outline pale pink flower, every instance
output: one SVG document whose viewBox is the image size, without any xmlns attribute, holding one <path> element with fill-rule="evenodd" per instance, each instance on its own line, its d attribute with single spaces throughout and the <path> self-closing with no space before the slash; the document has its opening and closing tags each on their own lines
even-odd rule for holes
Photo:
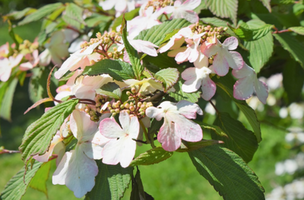
<svg viewBox="0 0 304 200">
<path fill-rule="evenodd" d="M 84 49 L 79 50 L 72 54 L 70 56 L 62 65 L 56 73 L 54 74 L 57 79 L 59 79 L 68 71 L 73 71 L 79 68 L 83 69 L 87 66 L 89 66 L 100 60 L 101 57 L 100 54 L 92 52 L 101 44 L 102 40 L 98 42 L 93 44 Z"/>
<path fill-rule="evenodd" d="M 7 41 L 7 43 L 2 45 L 1 47 L 0 45 L 0 59 L 6 58 L 9 53 L 9 43 Z"/>
<path fill-rule="evenodd" d="M 0 59 L 0 80 L 4 82 L 6 82 L 9 78 L 11 74 L 12 69 L 17 66 L 20 62 L 22 60 L 23 56 L 22 54 L 19 54 L 15 57 L 11 56 L 8 58 L 6 58 Z"/>
<path fill-rule="evenodd" d="M 266 84 L 257 79 L 257 76 L 253 68 L 249 67 L 245 62 L 243 67 L 244 68 L 242 68 L 238 70 L 234 69 L 231 73 L 239 80 L 235 82 L 234 89 L 234 96 L 236 99 L 243 100 L 247 99 L 255 92 L 260 101 L 264 104 L 266 104 L 266 102 L 268 95 L 268 89 Z"/>
<path fill-rule="evenodd" d="M 212 73 L 215 73 L 211 70 L 213 69 L 208 68 L 208 57 L 204 56 L 201 57 L 203 57 L 199 65 L 198 63 L 196 67 L 190 67 L 183 71 L 181 75 L 182 77 L 185 81 L 182 86 L 182 90 L 187 93 L 189 93 L 196 92 L 201 86 L 202 88 L 202 98 L 208 101 L 214 96 L 216 89 L 216 84 L 210 79 L 209 75 Z"/>
<path fill-rule="evenodd" d="M 178 18 L 183 18 L 191 22 L 191 23 L 195 23 L 198 22 L 199 18 L 198 16 L 193 10 L 200 5 L 201 1 L 202 0 L 187 0 L 182 3 L 182 1 L 178 0 L 176 0 L 173 6 L 168 6 L 164 8 L 164 12 L 168 14 L 172 13 L 171 18 L 175 19 Z"/>
<path fill-rule="evenodd" d="M 207 45 L 202 52 L 204 54 L 209 57 L 215 55 L 213 63 L 214 70 L 218 76 L 224 76 L 228 73 L 229 69 L 229 65 L 232 69 L 239 69 L 243 67 L 244 63 L 242 56 L 238 52 L 234 51 L 230 51 L 236 49 L 238 45 L 238 41 L 237 38 L 233 37 L 229 37 L 222 43 L 218 40 L 214 43 Z"/>
<path fill-rule="evenodd" d="M 28 62 L 22 63 L 19 67 L 21 71 L 26 71 L 31 69 L 35 67 L 39 62 L 38 50 L 34 50 L 32 54 L 27 54 L 24 56 L 27 61 L 28 59 Z"/>
<path fill-rule="evenodd" d="M 116 17 L 120 16 L 122 13 L 127 12 L 136 9 L 134 8 L 140 5 L 139 3 L 143 0 L 105 0 L 107 1 L 103 1 L 99 2 L 99 5 L 105 10 L 109 10 L 113 8 L 113 6 L 116 11 Z"/>
<path fill-rule="evenodd" d="M 94 122 L 90 120 L 90 116 L 83 112 L 77 111 L 79 110 L 74 110 L 71 116 L 70 123 L 70 127 L 73 134 L 78 141 L 75 149 L 65 153 L 53 175 L 52 180 L 53 184 L 66 185 L 69 189 L 73 191 L 75 196 L 79 198 L 83 197 L 87 192 L 91 191 L 95 184 L 95 177 L 98 173 L 98 168 L 96 163 L 94 159 L 102 159 L 102 154 L 103 146 L 109 141 L 98 132 L 98 123 Z"/>
<path fill-rule="evenodd" d="M 146 108 L 146 115 L 151 118 L 154 118 L 159 121 L 164 117 L 164 122 L 159 131 L 157 137 L 159 142 L 162 143 L 162 147 L 167 151 L 174 151 L 180 147 L 182 139 L 186 141 L 195 142 L 199 141 L 203 138 L 203 133 L 201 127 L 197 124 L 188 119 L 196 119 L 196 113 L 202 116 L 203 112 L 200 107 L 196 104 L 183 100 L 176 104 L 168 101 L 162 102 L 157 108 L 153 107 Z"/>
<path fill-rule="evenodd" d="M 148 41 L 140 40 L 136 40 L 130 39 L 129 41 L 130 45 L 134 47 L 138 52 L 142 52 L 150 56 L 156 57 L 157 56 L 157 52 L 155 48 L 158 47 L 158 46 Z"/>
<path fill-rule="evenodd" d="M 101 121 L 99 126 L 101 134 L 110 139 L 111 139 L 105 146 L 103 152 L 103 158 L 102 162 L 106 164 L 115 165 L 119 163 L 124 168 L 128 167 L 132 160 L 135 154 L 136 146 L 136 141 L 133 139 L 137 139 L 139 132 L 139 128 L 140 128 L 138 120 L 136 116 L 130 117 L 126 111 L 121 111 L 119 117 L 119 121 L 121 126 L 116 122 L 114 118 L 107 118 Z"/>
</svg>

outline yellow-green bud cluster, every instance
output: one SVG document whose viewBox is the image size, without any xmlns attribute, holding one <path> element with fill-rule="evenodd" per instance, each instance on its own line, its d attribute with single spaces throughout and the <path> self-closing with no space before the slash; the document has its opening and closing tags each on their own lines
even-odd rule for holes
<svg viewBox="0 0 304 200">
<path fill-rule="evenodd" d="M 205 32 L 207 33 L 202 36 L 203 41 L 204 40 L 205 40 L 209 37 L 217 37 L 215 38 L 219 39 L 226 33 L 223 33 L 229 29 L 226 27 L 213 27 L 209 25 L 205 26 L 203 25 L 199 25 L 199 23 L 197 23 L 191 28 L 193 33 L 197 33 L 199 34 Z"/>
</svg>

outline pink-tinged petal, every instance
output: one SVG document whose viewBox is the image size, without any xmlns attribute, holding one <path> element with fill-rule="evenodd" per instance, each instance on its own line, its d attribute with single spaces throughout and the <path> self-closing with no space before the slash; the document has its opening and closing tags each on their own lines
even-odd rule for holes
<svg viewBox="0 0 304 200">
<path fill-rule="evenodd" d="M 223 42 L 223 46 L 227 47 L 228 50 L 234 50 L 236 49 L 238 45 L 238 41 L 236 37 L 230 37 L 228 38 Z"/>
<path fill-rule="evenodd" d="M 70 70 L 70 68 L 71 68 L 77 65 L 78 67 L 77 63 L 83 58 L 79 57 L 73 56 L 73 53 L 61 66 L 58 71 L 55 72 L 54 75 L 56 79 L 60 79 L 66 72 Z"/>
<path fill-rule="evenodd" d="M 155 45 L 152 43 L 148 41 L 138 40 L 131 40 L 129 41 L 130 43 L 138 52 L 142 52 L 148 55 L 155 57 L 157 56 L 157 52 L 155 48 L 159 46 Z"/>
<path fill-rule="evenodd" d="M 20 64 L 19 68 L 21 71 L 25 71 L 29 70 L 33 68 L 33 65 L 29 62 L 24 63 Z"/>
<path fill-rule="evenodd" d="M 203 137 L 203 133 L 201 127 L 197 124 L 190 120 L 184 118 L 184 117 L 181 116 L 177 118 L 176 119 L 174 122 L 175 129 L 174 129 L 176 134 L 181 135 L 181 139 L 186 140 L 184 141 L 195 142 L 200 141 Z"/>
<path fill-rule="evenodd" d="M 158 141 L 163 144 L 162 145 L 163 149 L 167 151 L 174 151 L 180 147 L 181 143 L 181 138 L 175 134 L 174 129 L 174 123 L 169 122 L 169 123 L 164 122 L 164 123 L 160 129 L 157 137 Z"/>
<path fill-rule="evenodd" d="M 190 45 L 192 46 L 188 47 L 190 50 L 190 54 L 188 58 L 189 62 L 193 63 L 194 62 L 198 59 L 200 54 L 199 55 L 198 44 L 193 44 L 195 45 Z"/>
<path fill-rule="evenodd" d="M 66 175 L 65 185 L 71 190 L 75 193 L 74 194 L 77 198 L 81 198 L 83 196 L 88 192 L 91 191 L 95 184 L 95 177 L 98 173 L 98 168 L 96 162 L 92 159 L 88 158 L 81 150 L 76 148 L 72 155 L 71 159 L 69 163 L 68 171 Z"/>
<path fill-rule="evenodd" d="M 224 76 L 228 73 L 229 69 L 229 66 L 224 56 L 225 55 L 219 54 L 217 54 L 214 58 L 213 64 L 213 68 L 216 74 L 220 76 Z"/>
<path fill-rule="evenodd" d="M 266 102 L 268 95 L 268 88 L 266 84 L 258 80 L 257 79 L 254 83 L 254 88 L 257 96 L 260 101 L 264 104 L 266 104 Z"/>
<path fill-rule="evenodd" d="M 103 147 L 99 145 L 94 144 L 90 142 L 83 142 L 85 143 L 81 143 L 78 148 L 80 148 L 86 155 L 87 156 L 91 159 L 98 160 L 102 158 L 102 153 Z"/>
<path fill-rule="evenodd" d="M 103 152 L 102 151 L 103 157 L 102 162 L 106 164 L 115 165 L 119 163 L 120 162 L 122 167 L 128 167 L 128 166 L 131 162 L 135 154 L 136 144 L 136 143 L 132 138 L 128 137 L 123 137 L 120 139 L 116 140 L 112 140 L 105 145 Z"/>
<path fill-rule="evenodd" d="M 177 63 L 181 63 L 187 61 L 189 56 L 190 56 L 191 52 L 191 50 L 192 49 L 188 48 L 183 52 L 179 52 L 176 56 L 175 59 Z"/>
<path fill-rule="evenodd" d="M 177 41 L 181 41 L 178 43 L 180 44 L 179 48 L 181 45 L 180 43 L 182 42 L 183 44 L 184 40 L 180 39 L 183 37 L 178 33 L 176 34 L 172 37 L 171 38 L 168 43 L 160 48 L 159 51 L 161 53 L 168 51 L 169 49 L 175 45 L 176 42 L 177 44 Z M 177 48 L 176 46 L 175 48 Z"/>
<path fill-rule="evenodd" d="M 123 134 L 125 134 L 123 130 L 115 120 L 116 119 L 110 118 L 106 118 L 101 121 L 99 126 L 99 130 L 101 134 L 108 138 L 118 138 L 125 135 Z"/>
<path fill-rule="evenodd" d="M 181 15 L 174 15 L 173 18 L 183 18 L 187 20 L 192 23 L 195 23 L 199 21 L 199 17 L 198 16 L 194 11 L 188 10 L 189 11 L 185 11 L 181 13 L 178 13 Z"/>
<path fill-rule="evenodd" d="M 207 67 L 208 67 L 209 64 L 208 57 L 203 54 L 200 52 L 199 51 L 199 56 L 197 60 L 194 62 L 194 66 L 198 68 Z"/>
<path fill-rule="evenodd" d="M 72 156 L 72 152 L 66 152 L 60 162 L 52 177 L 52 182 L 55 186 L 57 184 L 61 185 L 65 185 L 66 183 L 66 178 L 68 171 L 69 164 Z"/>
<path fill-rule="evenodd" d="M 40 156 L 38 155 L 33 156 L 34 159 L 40 162 L 47 162 L 52 155 L 52 154 L 54 150 L 57 145 L 57 144 L 61 143 L 62 140 L 64 140 L 60 137 L 61 136 L 56 134 L 53 138 L 51 142 L 51 144 L 49 148 L 46 153 Z"/>
<path fill-rule="evenodd" d="M 176 57 L 177 54 L 183 52 L 187 50 L 187 47 L 179 47 L 181 48 L 174 49 L 171 51 L 169 51 L 167 55 L 170 57 Z"/>
<path fill-rule="evenodd" d="M 205 47 L 202 52 L 205 55 L 209 57 L 210 57 L 218 53 L 221 49 L 221 47 L 219 47 L 218 43 L 220 43 L 217 39 L 217 43 L 210 44 L 205 46 Z M 202 51 L 202 48 L 201 49 Z"/>
<path fill-rule="evenodd" d="M 162 109 L 159 109 L 154 107 L 150 107 L 146 109 L 146 115 L 150 118 L 154 118 L 158 121 L 159 121 L 163 118 L 164 114 L 164 113 Z"/>
<path fill-rule="evenodd" d="M 95 99 L 95 95 L 96 93 L 94 89 L 93 90 L 91 86 L 89 86 L 81 85 L 80 87 L 76 87 L 72 88 L 72 92 L 77 98 L 82 99 L 89 99 L 93 100 Z"/>
<path fill-rule="evenodd" d="M 232 69 L 241 69 L 243 67 L 244 63 L 243 59 L 240 53 L 234 51 L 230 51 L 225 54 L 225 57 L 229 65 Z"/>
<path fill-rule="evenodd" d="M 103 2 L 99 2 L 99 4 L 103 9 L 104 10 L 109 10 L 114 7 L 117 2 L 117 0 L 116 1 L 114 0 L 107 0 Z"/>
<path fill-rule="evenodd" d="M 124 131 L 129 130 L 130 122 L 130 118 L 129 114 L 125 111 L 121 111 L 119 115 L 119 121 L 122 127 L 122 128 Z"/>
<path fill-rule="evenodd" d="M 115 8 L 116 11 L 123 12 L 126 10 L 127 6 L 127 2 L 125 1 L 120 1 L 116 3 Z"/>
<path fill-rule="evenodd" d="M 209 101 L 214 95 L 216 91 L 216 84 L 208 77 L 207 77 L 202 80 L 202 97 L 204 100 Z"/>
<path fill-rule="evenodd" d="M 244 64 L 242 68 L 237 70 L 235 69 L 232 70 L 232 73 L 234 77 L 238 79 L 245 78 L 245 77 L 255 75 L 254 69 L 250 67 L 245 63 Z"/>
<path fill-rule="evenodd" d="M 176 105 L 177 108 L 179 113 L 180 114 L 189 119 L 195 119 L 196 117 L 196 113 L 197 113 L 202 116 L 203 112 L 200 107 L 196 104 L 185 100 L 180 100 Z"/>
<path fill-rule="evenodd" d="M 247 99 L 252 95 L 253 91 L 253 81 L 251 77 L 248 77 L 240 79 L 235 83 L 234 88 L 233 94 L 236 99 L 243 100 Z"/>
<path fill-rule="evenodd" d="M 134 139 L 137 139 L 139 133 L 140 127 L 140 125 L 137 117 L 136 116 L 133 116 L 132 118 L 131 116 L 129 128 L 128 130 L 129 136 L 130 137 Z"/>
<path fill-rule="evenodd" d="M 201 2 L 201 0 L 187 0 L 185 2 L 184 0 L 183 6 L 186 8 L 184 9 L 192 10 L 199 6 Z"/>
<path fill-rule="evenodd" d="M 201 80 L 197 78 L 197 74 L 195 72 L 195 68 L 193 67 L 189 68 L 188 68 L 181 74 L 183 79 L 186 80 L 183 84 L 182 87 L 182 91 L 189 93 L 197 91 L 201 85 Z"/>
<path fill-rule="evenodd" d="M 78 140 L 78 142 L 88 141 L 93 139 L 94 135 L 98 129 L 97 127 L 97 123 L 90 120 L 90 116 L 84 112 L 82 112 L 78 110 L 74 110 L 71 116 L 70 121 L 70 127 L 73 134 Z"/>
</svg>

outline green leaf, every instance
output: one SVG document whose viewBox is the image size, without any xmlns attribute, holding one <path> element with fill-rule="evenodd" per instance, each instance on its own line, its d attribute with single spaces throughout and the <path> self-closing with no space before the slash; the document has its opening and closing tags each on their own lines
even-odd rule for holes
<svg viewBox="0 0 304 200">
<path fill-rule="evenodd" d="M 300 63 L 300 64 L 304 69 L 304 45 L 293 36 L 289 33 L 282 33 L 280 34 L 273 34 L 275 38 L 279 41 L 283 48 L 290 53 L 295 60 Z"/>
<path fill-rule="evenodd" d="M 161 147 L 157 147 L 153 149 L 151 149 L 141 154 L 137 157 L 131 162 L 130 166 L 145 165 L 150 165 L 158 163 L 163 161 L 169 158 L 173 155 L 173 152 L 170 152 L 166 151 Z"/>
<path fill-rule="evenodd" d="M 113 29 L 111 30 L 116 30 L 117 27 L 123 23 L 123 17 L 126 20 L 131 20 L 138 15 L 139 11 L 139 8 L 137 8 L 133 10 L 124 14 L 125 15 L 120 15 L 119 17 L 115 18 L 114 22 L 113 23 L 111 28 Z"/>
<path fill-rule="evenodd" d="M 230 26 L 229 26 L 234 32 L 238 37 L 244 40 L 249 41 L 257 40 L 267 35 L 272 30 L 273 26 L 274 25 L 265 24 L 262 26 L 258 28 L 249 28 L 249 26 L 245 22 L 241 24 L 240 25 L 237 29 L 236 27 L 236 29 Z"/>
<path fill-rule="evenodd" d="M 218 126 L 209 124 L 205 124 L 199 123 L 204 131 L 204 129 L 205 129 L 214 131 L 215 133 L 222 137 L 228 137 L 228 135 Z"/>
<path fill-rule="evenodd" d="M 154 200 L 154 198 L 150 195 L 145 192 L 143 186 L 140 176 L 140 172 L 138 168 L 135 177 L 132 176 L 132 190 L 130 199 L 133 200 Z"/>
<path fill-rule="evenodd" d="M 272 0 L 260 0 L 264 6 L 268 9 L 269 12 L 271 12 L 271 8 L 270 1 Z"/>
<path fill-rule="evenodd" d="M 257 118 L 255 111 L 244 101 L 238 100 L 233 97 L 233 91 L 231 90 L 232 86 L 231 81 L 233 80 L 232 77 L 229 81 L 227 78 L 223 77 L 222 78 L 216 81 L 216 85 L 217 85 L 219 89 L 221 89 L 227 93 L 230 97 L 236 104 L 238 108 L 242 111 L 245 116 L 253 129 L 258 142 L 259 142 L 262 140 L 261 136 L 260 123 Z"/>
<path fill-rule="evenodd" d="M 288 99 L 288 103 L 290 103 L 294 102 L 298 99 L 301 94 L 304 82 L 304 71 L 301 67 L 297 62 L 293 60 L 289 60 L 285 65 L 283 71 L 283 86 L 285 91 L 286 91 Z"/>
<path fill-rule="evenodd" d="M 78 103 L 78 99 L 72 99 L 59 104 L 52 108 L 42 115 L 42 117 L 34 122 L 27 128 L 23 138 L 22 143 L 19 148 L 22 153 L 22 160 L 24 160 L 25 164 L 28 164 L 30 160 L 33 155 L 40 155 L 44 154 L 47 150 L 50 144 L 52 138 L 61 125 L 64 121 L 72 112 L 75 108 L 76 104 Z"/>
<path fill-rule="evenodd" d="M 260 200 L 265 199 L 264 193 L 264 189 L 258 179 L 256 175 L 237 154 L 225 148 L 220 147 L 217 145 L 213 145 L 193 151 L 189 152 L 189 155 L 194 165 L 199 173 L 209 181 L 209 182 L 222 197 L 226 200 Z"/>
<path fill-rule="evenodd" d="M 19 26 L 22 25 L 35 21 L 39 20 L 48 15 L 49 14 L 64 5 L 61 3 L 55 3 L 53 4 L 49 4 L 45 6 L 44 6 L 27 16 L 21 21 L 18 24 Z"/>
<path fill-rule="evenodd" d="M 304 35 L 304 27 L 291 27 L 287 29 L 290 30 L 298 34 L 303 35 Z"/>
<path fill-rule="evenodd" d="M 143 60 L 144 62 L 145 67 L 146 67 L 151 71 L 155 72 L 155 73 L 160 69 L 171 67 L 172 68 L 179 68 L 180 66 L 178 65 L 173 57 L 169 57 L 167 56 L 167 52 L 161 54 L 160 55 L 159 53 L 157 57 L 147 56 L 145 56 Z"/>
<path fill-rule="evenodd" d="M 116 80 L 118 81 L 122 81 L 126 79 L 134 79 L 135 77 L 131 65 L 125 62 L 118 60 L 114 60 L 106 59 L 98 62 L 91 66 L 86 67 L 82 75 L 94 76 L 104 74 L 108 74 Z"/>
<path fill-rule="evenodd" d="M 107 165 L 102 163 L 101 160 L 98 160 L 97 163 L 99 171 L 98 175 L 95 178 L 95 184 L 94 188 L 90 192 L 86 194 L 85 200 L 107 199 L 116 200 L 121 199 L 119 198 L 123 197 L 125 191 L 128 187 L 131 180 L 131 176 L 133 169 L 132 167 L 124 168 L 121 167 L 120 164 L 116 165 Z"/>
<path fill-rule="evenodd" d="M 163 83 L 166 89 L 168 89 L 174 85 L 177 81 L 179 77 L 179 71 L 175 68 L 167 68 L 159 71 L 155 74 L 155 78 Z"/>
<path fill-rule="evenodd" d="M 137 79 L 140 80 L 141 75 L 144 69 L 139 58 L 138 59 L 138 55 L 134 48 L 131 46 L 127 38 L 127 30 L 126 21 L 122 21 L 125 22 L 122 24 L 123 30 L 122 37 L 126 51 L 127 51 L 129 58 L 129 59 L 131 63 L 134 74 Z"/>
<path fill-rule="evenodd" d="M 190 142 L 182 141 L 181 147 L 176 150 L 178 152 L 187 152 L 195 150 L 209 146 L 222 143 L 222 141 L 212 140 L 201 140 L 203 141 L 195 142 Z"/>
<path fill-rule="evenodd" d="M 15 11 L 11 13 L 4 16 L 3 17 L 4 21 L 8 20 L 6 19 L 13 20 L 18 20 L 25 16 L 26 16 L 36 11 L 36 9 L 28 7 L 29 8 L 26 8 L 20 11 Z"/>
<path fill-rule="evenodd" d="M 252 160 L 253 156 L 256 151 L 258 147 L 258 143 L 256 138 L 253 132 L 250 131 L 245 128 L 242 123 L 233 118 L 227 113 L 219 113 L 214 123 L 214 125 L 216 125 L 220 127 L 228 136 L 229 137 L 222 137 L 217 134 L 213 133 L 212 134 L 212 139 L 217 140 L 221 140 L 225 143 L 221 145 L 231 150 L 238 154 L 239 156 L 243 158 L 246 163 L 247 163 Z"/>
<path fill-rule="evenodd" d="M 203 23 L 212 25 L 218 27 L 222 26 L 223 27 L 231 27 L 227 25 L 229 25 L 229 22 L 226 21 L 218 18 L 216 17 L 205 17 L 207 18 L 202 18 L 200 19 Z M 235 33 L 229 29 L 226 32 L 230 35 L 235 36 Z"/>
<path fill-rule="evenodd" d="M 36 173 L 36 174 L 32 179 L 29 184 L 30 187 L 39 191 L 43 192 L 46 196 L 48 198 L 47 188 L 46 185 L 46 181 L 48 180 L 50 168 L 51 166 L 51 162 L 45 162 L 47 163 L 43 163 L 42 165 Z"/>
<path fill-rule="evenodd" d="M 249 60 L 251 65 L 255 70 L 257 74 L 260 70 L 266 63 L 270 58 L 272 56 L 274 43 L 273 42 L 273 38 L 271 32 L 268 32 L 267 34 L 260 38 L 252 41 L 245 41 L 244 44 L 245 48 L 249 50 L 250 55 L 249 56 Z M 249 28 L 253 29 L 266 26 L 265 25 L 265 23 L 259 20 L 255 19 L 256 20 L 250 20 L 247 24 Z"/>
<path fill-rule="evenodd" d="M 112 98 L 119 99 L 120 99 L 121 95 L 121 90 L 119 86 L 115 83 L 113 82 L 109 82 L 111 83 L 108 83 L 102 86 L 101 89 L 96 89 L 96 93 L 102 95 L 108 96 Z"/>
<path fill-rule="evenodd" d="M 97 14 L 93 14 L 93 15 L 85 19 L 85 23 L 86 23 L 88 27 L 94 27 L 99 25 L 100 23 L 107 22 L 113 19 L 113 17 L 102 15 Z"/>
<path fill-rule="evenodd" d="M 176 83 L 174 87 L 175 91 L 176 92 L 171 92 L 170 91 L 169 96 L 174 98 L 177 101 L 185 100 L 189 101 L 193 103 L 196 103 L 200 97 L 201 92 L 200 91 L 192 93 L 187 93 L 183 92 L 181 88 L 182 88 L 182 81 L 179 80 L 177 84 Z"/>
<path fill-rule="evenodd" d="M 237 16 L 238 0 L 205 0 L 205 2 L 209 9 L 214 15 L 224 18 L 230 18 L 235 25 L 236 23 Z"/>
<path fill-rule="evenodd" d="M 43 163 L 41 162 L 35 162 L 32 168 L 30 167 L 28 167 L 25 175 L 25 167 L 24 167 L 14 176 L 11 179 L 7 184 L 5 187 L 5 188 L 1 194 L 0 199 L 3 200 L 19 200 L 25 193 L 28 185 L 31 180 L 39 169 Z"/>
<path fill-rule="evenodd" d="M 190 22 L 184 19 L 173 19 L 173 20 L 165 22 L 159 25 L 154 26 L 151 28 L 147 30 L 141 31 L 140 34 L 134 39 L 141 39 L 139 40 L 149 41 L 154 44 L 158 46 L 162 44 L 162 43 L 166 41 L 165 38 L 170 39 L 165 36 L 170 33 L 177 29 L 180 29 L 189 25 L 190 25 Z"/>
<path fill-rule="evenodd" d="M 62 17 L 62 18 L 66 23 L 79 29 L 83 23 L 85 26 L 85 21 L 83 19 L 83 9 L 76 5 L 77 4 L 72 3 L 68 3 L 66 7 L 66 9 Z"/>
<path fill-rule="evenodd" d="M 5 93 L 2 100 L 0 102 L 1 102 L 0 109 L 0 117 L 9 121 L 11 121 L 11 111 L 13 100 L 13 98 L 18 81 L 18 80 L 19 79 L 15 78 L 10 81 L 8 86 L 5 91 Z M 2 96 L 1 94 L 0 96 Z"/>
</svg>

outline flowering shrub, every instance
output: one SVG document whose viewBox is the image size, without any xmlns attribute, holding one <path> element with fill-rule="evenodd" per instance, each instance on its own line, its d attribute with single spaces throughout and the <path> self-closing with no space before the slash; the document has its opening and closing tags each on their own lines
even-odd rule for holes
<svg viewBox="0 0 304 200">
<path fill-rule="evenodd" d="M 54 102 L 54 106 L 46 109 L 44 114 L 27 128 L 19 148 L 25 167 L 13 177 L 1 194 L 1 199 L 20 199 L 29 184 L 41 184 L 32 181 L 36 174 L 42 171 L 47 164 L 56 159 L 57 168 L 52 176 L 53 184 L 65 185 L 79 198 L 84 196 L 88 199 L 120 199 L 132 181 L 131 199 L 152 199 L 144 190 L 139 174 L 140 166 L 156 164 L 165 160 L 172 156 L 174 152 L 186 152 L 199 173 L 208 180 L 224 199 L 264 199 L 264 190 L 257 176 L 247 165 L 252 159 L 262 139 L 259 121 L 254 110 L 245 101 L 255 94 L 262 104 L 266 104 L 268 95 L 268 86 L 257 76 L 273 55 L 274 39 L 303 67 L 304 62 L 299 52 L 303 52 L 303 44 L 295 42 L 288 46 L 289 40 L 296 41 L 295 34 L 304 35 L 303 27 L 296 26 L 279 31 L 273 23 L 267 21 L 263 22 L 255 13 L 250 2 L 245 3 L 254 16 L 246 22 L 236 19 L 238 0 L 188 0 L 184 1 L 160 0 L 133 1 L 108 0 L 97 3 L 75 1 L 75 3 L 57 3 L 44 6 L 38 9 L 29 8 L 3 16 L 10 25 L 10 34 L 16 43 L 11 45 L 7 43 L 0 47 L 0 99 L 1 107 L 11 107 L 13 93 L 18 82 L 23 83 L 26 77 L 31 76 L 31 93 L 38 94 L 31 99 L 35 102 L 26 112 L 45 102 Z M 14 33 L 12 24 L 22 25 L 43 19 L 42 29 L 36 40 L 32 42 L 24 40 Z M 206 123 L 204 110 L 207 104 L 214 108 L 216 117 L 213 124 Z M 261 8 L 271 12 L 271 1 L 261 1 L 263 5 L 257 0 Z M 151 149 L 138 155 L 136 151 L 137 145 L 147 145 Z M 251 127 L 245 126 L 237 117 L 242 112 Z M 56 96 L 52 94 L 50 87 L 51 80 L 57 83 Z M 1 116 L 10 120 L 10 109 L 1 110 Z M 38 69 L 49 77 L 42 81 L 41 74 L 36 73 Z M 44 83 L 46 90 L 36 91 Z M 207 10 L 211 11 L 214 15 L 206 14 Z M 230 22 L 216 17 L 228 18 Z M 39 78 L 40 82 L 32 81 Z"/>
</svg>

